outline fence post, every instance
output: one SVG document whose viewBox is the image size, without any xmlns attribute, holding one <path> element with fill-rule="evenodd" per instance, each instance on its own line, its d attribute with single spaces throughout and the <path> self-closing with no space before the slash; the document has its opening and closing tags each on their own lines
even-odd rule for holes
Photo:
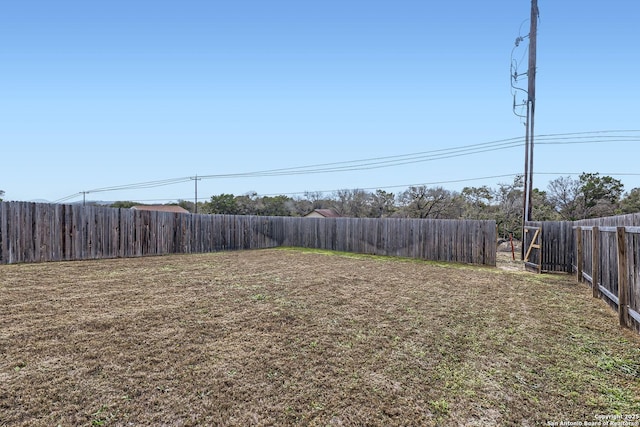
<svg viewBox="0 0 640 427">
<path fill-rule="evenodd" d="M 583 242 L 582 229 L 579 225 L 576 229 L 577 247 L 577 282 L 581 283 L 583 280 Z"/>
<path fill-rule="evenodd" d="M 628 290 L 627 267 L 626 244 L 625 227 L 623 226 L 617 228 L 618 275 L 618 299 L 619 301 L 618 306 L 619 322 L 621 326 L 627 326 L 628 302 Z"/>
<path fill-rule="evenodd" d="M 594 226 L 592 229 L 592 292 L 594 298 L 600 298 L 600 294 L 598 282 L 600 265 L 600 251 L 599 247 L 600 235 L 598 226 Z"/>
</svg>

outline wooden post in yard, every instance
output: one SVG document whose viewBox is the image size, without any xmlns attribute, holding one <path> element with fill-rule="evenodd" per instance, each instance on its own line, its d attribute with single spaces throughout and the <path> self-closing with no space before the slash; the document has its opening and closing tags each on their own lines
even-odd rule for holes
<svg viewBox="0 0 640 427">
<path fill-rule="evenodd" d="M 532 203 L 533 181 L 533 168 L 534 164 L 533 160 L 534 152 L 534 122 L 536 98 L 536 87 L 535 89 L 536 77 L 537 37 L 537 23 L 539 15 L 537 0 L 531 0 L 531 10 L 529 40 L 529 49 L 528 68 L 527 72 L 528 78 L 528 106 L 527 110 L 528 114 L 527 124 L 529 131 L 529 139 L 528 143 L 529 149 L 529 166 L 528 171 L 529 175 L 528 184 L 528 190 L 525 191 L 528 196 L 526 205 L 528 210 L 526 217 L 528 221 L 532 221 Z"/>
<path fill-rule="evenodd" d="M 594 298 L 600 298 L 600 294 L 598 282 L 599 274 L 600 260 L 599 247 L 600 235 L 598 226 L 594 226 L 592 229 L 592 292 Z"/>
<path fill-rule="evenodd" d="M 628 302 L 628 291 L 627 268 L 626 245 L 625 227 L 617 227 L 617 229 L 618 268 L 618 306 L 619 322 L 621 326 L 627 326 Z"/>
<path fill-rule="evenodd" d="M 581 283 L 583 280 L 582 272 L 583 274 L 583 247 L 582 230 L 581 226 L 576 228 L 577 246 L 577 282 Z"/>
<path fill-rule="evenodd" d="M 539 251 L 538 264 L 538 274 L 541 274 L 542 270 L 543 256 L 544 252 L 543 245 L 543 240 L 542 225 L 541 225 L 538 231 L 539 232 L 538 237 L 538 247 Z"/>
</svg>

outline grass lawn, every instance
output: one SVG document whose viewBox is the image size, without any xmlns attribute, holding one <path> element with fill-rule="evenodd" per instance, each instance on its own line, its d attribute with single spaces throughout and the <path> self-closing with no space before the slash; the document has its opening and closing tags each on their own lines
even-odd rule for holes
<svg viewBox="0 0 640 427">
<path fill-rule="evenodd" d="M 469 426 L 538 425 L 556 422 L 595 422 L 617 414 L 640 417 L 640 336 L 617 325 L 617 314 L 602 301 L 591 298 L 589 289 L 566 275 L 538 275 L 515 269 L 481 267 L 292 249 L 277 249 L 147 258 L 0 266 L 0 426 L 257 425 L 408 425 Z"/>
</svg>

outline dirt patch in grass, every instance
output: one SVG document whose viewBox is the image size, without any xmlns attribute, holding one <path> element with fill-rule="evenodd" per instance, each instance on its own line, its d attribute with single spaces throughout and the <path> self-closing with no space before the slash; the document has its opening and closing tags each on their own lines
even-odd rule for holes
<svg viewBox="0 0 640 427">
<path fill-rule="evenodd" d="M 640 336 L 618 327 L 616 314 L 603 302 L 590 298 L 588 289 L 564 275 L 537 275 L 520 271 L 309 251 L 283 249 L 150 258 L 0 266 L 0 426 L 141 425 L 538 425 L 553 421 L 596 421 L 600 415 L 640 414 Z"/>
</svg>

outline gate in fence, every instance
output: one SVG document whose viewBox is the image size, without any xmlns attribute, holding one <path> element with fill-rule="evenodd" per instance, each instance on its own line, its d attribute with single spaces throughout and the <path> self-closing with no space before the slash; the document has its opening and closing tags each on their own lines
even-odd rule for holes
<svg viewBox="0 0 640 427">
<path fill-rule="evenodd" d="M 539 273 L 544 272 L 564 272 L 571 273 L 574 256 L 573 227 L 573 222 L 565 221 L 553 221 L 537 222 L 530 221 L 525 224 L 523 236 L 523 258 L 527 270 Z"/>
<path fill-rule="evenodd" d="M 541 233 L 542 227 L 536 226 L 525 226 L 524 228 L 523 249 L 526 250 L 523 259 L 526 269 L 530 271 L 534 271 L 538 273 L 542 273 L 542 242 Z"/>
</svg>

